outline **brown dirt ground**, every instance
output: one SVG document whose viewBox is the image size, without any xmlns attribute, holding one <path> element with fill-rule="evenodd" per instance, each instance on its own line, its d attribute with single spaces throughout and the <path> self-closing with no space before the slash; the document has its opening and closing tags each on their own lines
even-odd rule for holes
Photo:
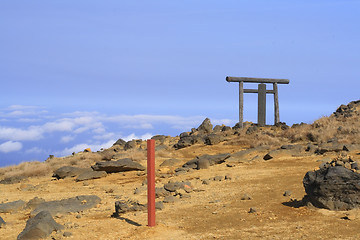
<svg viewBox="0 0 360 240">
<path fill-rule="evenodd" d="M 64 231 L 71 232 L 73 236 L 65 238 L 58 234 L 53 234 L 55 239 L 102 239 L 106 240 L 117 239 L 360 239 L 360 210 L 355 210 L 344 212 L 298 206 L 297 201 L 302 199 L 305 193 L 302 183 L 302 179 L 307 171 L 315 169 L 319 164 L 317 160 L 324 158 L 315 155 L 298 157 L 286 157 L 269 160 L 237 164 L 233 167 L 228 167 L 224 164 L 213 166 L 205 170 L 195 170 L 185 174 L 168 178 L 157 177 L 157 185 L 161 186 L 170 180 L 178 181 L 189 180 L 197 191 L 190 193 L 191 198 L 185 198 L 173 203 L 165 204 L 165 209 L 156 213 L 157 227 L 147 227 L 147 212 L 134 212 L 124 214 L 121 219 L 111 218 L 114 208 L 115 201 L 126 198 L 135 199 L 146 204 L 146 188 L 141 194 L 133 195 L 135 187 L 141 187 L 146 175 L 139 176 L 134 172 L 111 174 L 104 178 L 95 180 L 87 181 L 88 185 L 81 182 L 76 182 L 72 179 L 52 180 L 51 176 L 30 178 L 24 183 L 8 185 L 0 185 L 0 202 L 7 202 L 21 199 L 27 201 L 37 196 L 48 200 L 57 200 L 82 195 L 96 194 L 103 200 L 97 207 L 80 213 L 54 216 L 55 221 L 66 226 Z M 194 146 L 176 151 L 171 155 L 185 162 L 197 155 L 240 151 L 240 146 L 219 144 L 214 146 Z M 8 224 L 0 230 L 0 239 L 15 239 L 24 228 L 29 215 L 29 211 L 24 210 L 16 213 L 0 214 Z M 202 184 L 202 178 L 230 175 L 233 179 L 216 182 L 212 180 L 209 185 Z M 252 196 L 252 200 L 241 200 L 241 196 L 245 193 Z M 291 190 L 293 194 L 289 197 L 283 196 L 284 190 Z M 355 217 L 351 220 L 341 219 L 348 214 Z M 166 158 L 156 157 L 157 166 Z M 257 213 L 248 213 L 251 206 L 257 209 Z M 146 165 L 145 159 L 141 164 Z M 160 171 L 166 172 L 167 168 Z"/>
</svg>

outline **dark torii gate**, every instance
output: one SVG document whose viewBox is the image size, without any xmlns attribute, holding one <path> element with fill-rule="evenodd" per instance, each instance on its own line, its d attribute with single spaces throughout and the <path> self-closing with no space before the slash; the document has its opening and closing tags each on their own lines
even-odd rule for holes
<svg viewBox="0 0 360 240">
<path fill-rule="evenodd" d="M 243 93 L 258 93 L 258 126 L 265 126 L 266 122 L 266 94 L 274 94 L 274 123 L 276 124 L 280 122 L 279 112 L 278 89 L 277 84 L 289 84 L 290 81 L 287 79 L 281 79 L 259 78 L 237 77 L 231 77 L 227 76 L 226 79 L 227 82 L 239 82 L 239 121 L 240 127 L 243 127 Z M 243 89 L 243 82 L 258 83 L 258 89 Z M 266 90 L 266 83 L 273 83 L 273 90 Z"/>
</svg>

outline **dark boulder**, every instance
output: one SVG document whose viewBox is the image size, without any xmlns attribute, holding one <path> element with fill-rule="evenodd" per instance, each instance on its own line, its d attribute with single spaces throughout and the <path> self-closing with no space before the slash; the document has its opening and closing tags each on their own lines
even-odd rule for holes
<svg viewBox="0 0 360 240">
<path fill-rule="evenodd" d="M 197 131 L 202 132 L 200 133 L 208 134 L 212 132 L 213 130 L 213 125 L 211 123 L 210 119 L 208 118 L 207 117 L 197 129 Z"/>
<path fill-rule="evenodd" d="M 124 158 L 126 159 L 121 159 L 116 161 L 100 162 L 98 162 L 91 168 L 95 171 L 104 171 L 108 173 L 112 173 L 130 171 L 144 171 L 145 167 L 129 158 Z"/>
<path fill-rule="evenodd" d="M 28 220 L 24 229 L 18 236 L 17 239 L 19 240 L 44 239 L 48 237 L 53 231 L 58 231 L 64 229 L 64 226 L 61 225 L 55 222 L 49 211 L 40 211 L 35 217 L 31 218 Z"/>
<path fill-rule="evenodd" d="M 204 142 L 204 137 L 200 135 L 187 135 L 179 138 L 181 139 L 173 146 L 177 149 L 179 149 L 183 148 L 188 147 L 195 144 L 203 144 Z"/>
<path fill-rule="evenodd" d="M 22 200 L 16 200 L 18 201 L 9 202 L 0 204 L 0 213 L 9 213 L 21 210 L 25 207 L 26 204 L 27 203 Z"/>
<path fill-rule="evenodd" d="M 170 192 L 175 192 L 180 189 L 182 189 L 191 188 L 191 184 L 190 182 L 186 182 L 182 181 L 183 182 L 169 182 L 165 184 L 164 185 L 164 189 Z"/>
<path fill-rule="evenodd" d="M 115 202 L 115 213 L 113 213 L 112 217 L 119 217 L 121 213 L 122 214 L 127 212 L 138 211 L 142 211 L 146 209 L 146 205 L 140 204 L 139 202 L 132 200 L 121 200 Z"/>
<path fill-rule="evenodd" d="M 307 194 L 307 198 L 315 207 L 324 208 L 332 210 L 347 210 L 360 207 L 360 174 L 341 166 L 333 166 L 329 165 L 328 167 L 324 167 L 319 170 L 307 172 L 303 180 L 304 187 Z"/>
<path fill-rule="evenodd" d="M 58 179 L 63 179 L 67 177 L 73 177 L 77 176 L 86 171 L 92 170 L 90 169 L 85 168 L 81 168 L 70 166 L 64 166 L 54 171 L 53 176 L 54 177 Z"/>
<path fill-rule="evenodd" d="M 31 216 L 35 216 L 37 214 L 42 211 L 48 211 L 52 214 L 54 215 L 58 213 L 64 214 L 66 213 L 83 211 L 94 207 L 99 204 L 101 200 L 98 196 L 94 195 L 82 195 L 80 196 L 79 196 L 67 199 L 44 202 L 37 205 L 36 209 L 31 212 Z"/>
<path fill-rule="evenodd" d="M 210 145 L 214 145 L 219 143 L 223 141 L 224 141 L 225 137 L 221 135 L 217 134 L 210 134 L 208 135 L 204 138 L 205 142 L 205 144 Z"/>
</svg>

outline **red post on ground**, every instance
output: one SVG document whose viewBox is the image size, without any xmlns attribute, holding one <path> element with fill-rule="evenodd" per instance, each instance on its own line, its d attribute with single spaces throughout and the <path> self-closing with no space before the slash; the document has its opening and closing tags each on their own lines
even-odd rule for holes
<svg viewBox="0 0 360 240">
<path fill-rule="evenodd" d="M 155 226 L 155 174 L 155 140 L 151 139 L 147 141 L 147 177 L 148 197 L 148 226 L 151 227 Z"/>
</svg>

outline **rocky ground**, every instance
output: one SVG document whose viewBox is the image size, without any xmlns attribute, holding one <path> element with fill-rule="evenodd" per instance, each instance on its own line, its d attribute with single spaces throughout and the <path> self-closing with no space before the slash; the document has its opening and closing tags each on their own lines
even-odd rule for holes
<svg viewBox="0 0 360 240">
<path fill-rule="evenodd" d="M 157 196 L 156 227 L 147 227 L 146 200 L 146 142 L 139 140 L 127 142 L 120 140 L 111 148 L 96 153 L 88 150 L 63 158 L 52 157 L 34 167 L 47 170 L 43 173 L 31 174 L 29 169 L 21 171 L 14 167 L 0 171 L 0 239 L 29 239 L 37 235 L 45 239 L 360 239 L 358 228 L 360 221 L 359 198 L 359 172 L 357 164 L 360 160 L 359 117 L 359 101 L 340 106 L 330 117 L 320 119 L 312 124 L 300 124 L 289 127 L 284 124 L 262 127 L 249 123 L 242 129 L 224 126 L 212 126 L 210 120 L 206 119 L 201 126 L 177 137 L 156 136 L 156 178 Z"/>
</svg>

